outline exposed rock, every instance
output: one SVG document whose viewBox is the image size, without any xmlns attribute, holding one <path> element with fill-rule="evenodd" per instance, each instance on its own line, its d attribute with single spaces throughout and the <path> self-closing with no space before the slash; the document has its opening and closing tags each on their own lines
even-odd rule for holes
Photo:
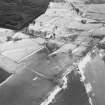
<svg viewBox="0 0 105 105">
<path fill-rule="evenodd" d="M 12 30 L 0 28 L 0 43 L 3 43 L 7 41 L 7 37 L 10 36 L 11 37 L 16 33 Z"/>
<path fill-rule="evenodd" d="M 76 30 L 77 29 L 82 31 L 86 31 L 97 28 L 103 25 L 101 24 L 83 24 L 79 22 L 75 21 L 76 22 L 72 22 L 68 27 Z"/>
<path fill-rule="evenodd" d="M 100 28 L 96 29 L 92 32 L 91 36 L 92 34 L 92 37 L 102 39 L 104 36 L 105 38 L 105 27 Z"/>
<path fill-rule="evenodd" d="M 72 52 L 74 56 L 79 56 L 77 57 L 81 56 L 79 57 L 84 56 L 84 52 L 86 51 L 87 47 L 83 46 L 78 46 L 80 47 L 75 48 Z"/>
<path fill-rule="evenodd" d="M 21 32 L 19 32 L 15 33 L 12 37 L 13 39 L 17 38 L 21 39 L 25 39 L 29 38 L 29 36 Z"/>
</svg>

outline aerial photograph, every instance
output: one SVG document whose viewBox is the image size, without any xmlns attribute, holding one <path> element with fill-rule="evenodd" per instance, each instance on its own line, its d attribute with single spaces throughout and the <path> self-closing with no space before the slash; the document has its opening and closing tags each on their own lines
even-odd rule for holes
<svg viewBox="0 0 105 105">
<path fill-rule="evenodd" d="M 105 105 L 105 0 L 0 0 L 0 105 Z"/>
</svg>

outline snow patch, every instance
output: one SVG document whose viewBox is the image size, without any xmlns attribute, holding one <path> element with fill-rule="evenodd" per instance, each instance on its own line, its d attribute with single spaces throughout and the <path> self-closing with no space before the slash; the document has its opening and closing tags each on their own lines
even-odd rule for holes
<svg viewBox="0 0 105 105">
<path fill-rule="evenodd" d="M 84 71 L 85 73 L 84 68 L 85 68 L 87 63 L 91 61 L 91 57 L 90 54 L 88 54 L 79 62 L 78 67 L 80 71 L 82 78 L 81 78 L 83 82 L 85 80 Z"/>
<path fill-rule="evenodd" d="M 52 91 L 47 99 L 44 99 L 46 100 L 39 105 L 49 105 L 55 98 L 56 94 L 57 94 L 63 89 L 58 86 L 57 85 L 53 91 Z"/>
</svg>

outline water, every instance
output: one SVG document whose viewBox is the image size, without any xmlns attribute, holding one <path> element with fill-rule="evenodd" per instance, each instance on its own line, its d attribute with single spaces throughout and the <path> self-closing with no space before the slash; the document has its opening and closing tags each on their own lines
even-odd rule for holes
<svg viewBox="0 0 105 105">
<path fill-rule="evenodd" d="M 7 79 L 11 74 L 7 72 L 1 68 L 0 69 L 0 83 L 1 83 Z"/>
<path fill-rule="evenodd" d="M 66 89 L 61 91 L 55 98 L 55 100 L 49 105 L 91 105 L 89 103 L 87 94 L 85 90 L 84 83 L 83 84 L 80 80 L 80 76 L 81 78 L 80 74 L 77 73 L 77 71 L 73 71 L 68 75 L 67 79 L 68 77 L 68 84 Z"/>
</svg>

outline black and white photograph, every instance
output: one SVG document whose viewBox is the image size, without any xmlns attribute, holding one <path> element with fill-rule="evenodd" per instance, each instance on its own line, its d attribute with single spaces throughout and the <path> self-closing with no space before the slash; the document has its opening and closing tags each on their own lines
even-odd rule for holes
<svg viewBox="0 0 105 105">
<path fill-rule="evenodd" d="M 0 0 L 0 105 L 105 105 L 105 0 Z"/>
</svg>

